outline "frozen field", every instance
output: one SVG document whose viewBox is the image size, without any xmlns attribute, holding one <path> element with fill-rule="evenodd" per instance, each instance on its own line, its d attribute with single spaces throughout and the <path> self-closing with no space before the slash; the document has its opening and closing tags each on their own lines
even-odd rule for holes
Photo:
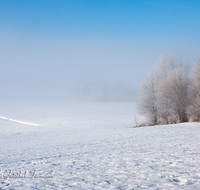
<svg viewBox="0 0 200 190">
<path fill-rule="evenodd" d="M 134 117 L 137 116 L 134 110 L 134 103 L 130 102 L 118 103 L 89 103 L 77 101 L 51 103 L 47 102 L 40 103 L 0 102 L 0 189 L 92 189 L 183 189 L 200 189 L 200 124 L 196 123 L 189 123 L 174 125 L 137 128 L 131 128 L 134 124 Z"/>
</svg>

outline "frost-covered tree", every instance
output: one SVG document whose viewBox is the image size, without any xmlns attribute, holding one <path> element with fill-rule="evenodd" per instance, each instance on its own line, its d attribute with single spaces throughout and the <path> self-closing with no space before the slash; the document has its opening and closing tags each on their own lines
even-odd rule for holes
<svg viewBox="0 0 200 190">
<path fill-rule="evenodd" d="M 192 77 L 193 81 L 190 86 L 189 89 L 188 93 L 189 97 L 190 105 L 188 106 L 187 113 L 190 121 L 200 121 L 200 59 L 199 57 L 196 61 L 196 62 L 193 69 L 193 75 Z"/>
<path fill-rule="evenodd" d="M 173 57 L 166 56 L 162 56 L 158 61 L 156 65 L 156 73 L 157 71 L 158 78 L 160 82 L 164 80 L 176 70 L 180 68 L 184 68 L 182 69 L 187 70 L 187 67 L 181 62 L 182 61 L 178 59 L 172 56 Z"/>
<path fill-rule="evenodd" d="M 148 75 L 147 77 L 142 84 L 140 88 L 140 93 L 139 98 L 137 103 L 137 107 L 138 111 L 140 114 L 145 116 L 147 120 L 147 124 L 150 125 L 156 125 L 157 123 L 157 112 L 156 101 L 157 87 L 158 83 L 157 76 L 154 68 Z"/>
<path fill-rule="evenodd" d="M 178 58 L 172 57 L 163 56 L 158 62 L 156 66 L 159 80 L 159 83 L 157 92 L 157 100 L 158 118 L 158 123 L 163 124 L 170 123 L 174 123 L 187 121 L 186 108 L 188 105 L 188 94 L 187 94 L 190 81 L 188 75 L 188 67 L 182 63 Z"/>
<path fill-rule="evenodd" d="M 187 121 L 186 110 L 187 105 L 188 107 L 188 95 L 187 95 L 189 83 L 189 79 L 187 74 L 187 70 L 181 62 L 181 61 L 175 58 L 163 56 L 159 60 L 157 64 L 154 68 L 149 74 L 141 86 L 138 104 L 138 110 L 140 114 L 145 116 L 147 120 L 147 125 L 151 124 L 155 125 L 156 124 L 162 124 L 174 122 L 182 122 Z"/>
<path fill-rule="evenodd" d="M 184 69 L 180 67 L 181 68 L 176 68 L 175 70 L 171 70 L 171 71 L 167 77 L 159 84 L 158 89 L 159 89 L 157 95 L 157 105 L 159 113 L 159 118 L 161 122 L 165 121 L 165 123 L 173 123 L 186 122 L 187 120 L 187 115 L 186 110 L 189 103 L 188 98 L 188 89 L 190 81 L 187 74 L 184 70 Z"/>
</svg>

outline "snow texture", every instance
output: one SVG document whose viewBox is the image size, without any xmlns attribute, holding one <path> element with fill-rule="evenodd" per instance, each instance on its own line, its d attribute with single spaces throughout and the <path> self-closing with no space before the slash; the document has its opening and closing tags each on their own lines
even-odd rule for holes
<svg viewBox="0 0 200 190">
<path fill-rule="evenodd" d="M 140 189 L 200 189 L 200 150 L 199 146 L 200 138 L 200 123 L 189 123 L 137 128 L 132 128 L 134 124 L 134 103 L 130 102 L 122 103 L 104 103 L 100 102 L 96 103 L 89 103 L 74 101 L 69 102 L 45 103 L 1 103 L 0 108 L 0 185 L 0 189 L 91 189 L 128 189 L 133 190 Z"/>
</svg>

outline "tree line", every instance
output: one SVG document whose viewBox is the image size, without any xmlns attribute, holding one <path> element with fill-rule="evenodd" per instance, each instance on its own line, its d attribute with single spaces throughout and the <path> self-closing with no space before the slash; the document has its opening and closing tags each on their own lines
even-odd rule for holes
<svg viewBox="0 0 200 190">
<path fill-rule="evenodd" d="M 140 125 L 156 125 L 178 123 L 190 121 L 191 122 L 200 121 L 200 58 L 197 58 L 194 65 L 191 76 L 189 74 L 189 67 L 183 64 L 182 61 L 176 58 L 172 57 L 162 56 L 143 82 L 140 87 L 140 91 L 139 96 L 137 103 L 137 107 L 138 113 L 146 117 L 146 122 Z"/>
</svg>

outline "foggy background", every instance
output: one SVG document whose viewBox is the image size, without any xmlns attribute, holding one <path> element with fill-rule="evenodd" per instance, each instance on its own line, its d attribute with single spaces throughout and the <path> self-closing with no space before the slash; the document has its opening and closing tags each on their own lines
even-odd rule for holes
<svg viewBox="0 0 200 190">
<path fill-rule="evenodd" d="M 162 55 L 171 55 L 176 56 L 181 59 L 187 64 L 192 65 L 196 57 L 199 56 L 200 38 L 199 34 L 200 30 L 199 22 L 200 16 L 200 2 L 198 1 L 133 1 L 129 0 L 123 1 L 97 1 L 84 0 L 64 1 L 60 0 L 56 1 L 51 0 L 47 1 L 14 1 L 0 1 L 0 99 L 35 100 L 54 100 L 58 99 L 63 100 L 70 98 L 86 101 L 133 101 L 136 99 L 138 90 L 141 83 L 152 67 Z"/>
</svg>

